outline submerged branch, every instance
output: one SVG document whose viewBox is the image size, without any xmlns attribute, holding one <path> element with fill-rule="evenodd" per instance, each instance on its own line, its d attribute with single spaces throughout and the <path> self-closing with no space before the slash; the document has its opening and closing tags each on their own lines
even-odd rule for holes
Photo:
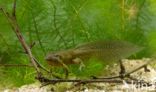
<svg viewBox="0 0 156 92">
<path fill-rule="evenodd" d="M 44 77 L 39 77 L 41 78 L 36 78 L 42 83 L 45 83 L 45 85 L 43 84 L 42 87 L 47 85 L 52 84 L 60 83 L 65 82 L 75 82 L 78 84 L 74 85 L 75 87 L 82 84 L 93 83 L 114 83 L 123 84 L 125 82 L 128 84 L 139 84 L 143 86 L 151 86 L 154 84 L 146 82 L 138 80 L 129 80 L 115 79 L 85 79 L 87 80 L 83 79 L 85 80 L 77 79 L 53 79 L 51 80 Z"/>
<path fill-rule="evenodd" d="M 2 8 L 1 7 L 2 12 L 6 17 L 11 26 L 17 37 L 25 51 L 27 53 L 30 60 L 33 65 L 33 66 L 37 72 L 38 73 L 40 73 L 40 69 L 38 67 L 37 63 L 35 61 L 30 49 L 25 40 L 20 31 L 21 31 L 19 26 L 17 22 L 16 15 L 16 0 L 14 0 L 12 15 L 11 15 Z"/>
<path fill-rule="evenodd" d="M 99 78 L 85 79 L 50 79 L 40 76 L 42 77 L 36 77 L 36 79 L 37 79 L 42 83 L 44 84 L 41 86 L 46 86 L 46 85 L 59 83 L 66 82 L 77 82 L 75 86 L 82 84 L 93 83 L 123 83 L 124 80 L 127 84 L 143 84 L 143 86 L 152 86 L 153 84 L 146 82 L 142 80 L 142 81 L 132 77 L 129 75 L 143 68 L 148 64 L 150 63 L 148 62 L 136 68 L 131 71 L 126 73 L 122 76 L 121 75 L 112 77 L 103 78 Z M 128 78 L 130 80 L 125 80 Z"/>
</svg>

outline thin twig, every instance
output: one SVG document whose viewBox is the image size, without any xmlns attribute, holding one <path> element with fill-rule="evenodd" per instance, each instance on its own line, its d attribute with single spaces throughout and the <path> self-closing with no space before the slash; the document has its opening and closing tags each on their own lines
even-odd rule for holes
<svg viewBox="0 0 156 92">
<path fill-rule="evenodd" d="M 100 83 L 98 82 L 107 83 L 123 83 L 123 81 L 122 79 L 115 79 L 118 78 L 124 77 L 124 78 L 126 77 L 132 80 L 123 80 L 125 81 L 127 82 L 125 83 L 132 84 L 136 84 L 141 83 L 146 86 L 152 86 L 153 84 L 147 82 L 141 81 L 135 78 L 133 78 L 129 75 L 141 69 L 150 63 L 148 62 L 139 67 L 127 73 L 123 76 L 119 75 L 119 76 L 110 77 L 106 78 L 96 78 L 84 80 L 78 79 L 53 79 L 51 80 L 44 77 L 38 77 L 37 79 L 42 83 L 43 83 L 45 84 L 41 86 L 45 86 L 50 84 L 54 84 L 62 82 L 76 82 L 78 83 L 73 86 L 77 86 L 81 84 L 94 83 Z"/>
<path fill-rule="evenodd" d="M 0 67 L 4 67 L 2 66 L 7 67 L 34 67 L 32 65 L 22 64 L 0 64 Z"/>
<path fill-rule="evenodd" d="M 14 0 L 12 11 L 12 17 L 15 18 L 16 21 L 16 6 L 17 0 Z"/>
<path fill-rule="evenodd" d="M 98 78 L 94 76 L 90 76 L 94 79 L 109 79 L 122 78 L 123 76 L 123 78 L 127 77 L 132 79 L 133 78 L 129 75 L 143 68 L 149 64 L 149 62 L 146 63 L 140 66 L 135 69 L 131 70 L 133 71 L 128 72 L 123 75 L 119 75 L 110 77 Z"/>
<path fill-rule="evenodd" d="M 27 53 L 30 60 L 34 67 L 38 74 L 39 72 L 40 74 L 40 70 L 37 65 L 34 59 L 30 49 L 22 35 L 20 31 L 19 25 L 18 25 L 16 17 L 16 0 L 14 0 L 13 9 L 11 18 L 8 12 L 6 12 L 2 7 L 1 9 L 3 13 L 6 17 L 8 20 L 8 21 L 10 24 L 12 28 L 20 42 L 26 53 Z"/>
<path fill-rule="evenodd" d="M 85 80 L 77 79 L 53 79 L 51 80 L 44 77 L 39 77 L 41 78 L 36 78 L 42 83 L 46 83 L 44 86 L 51 84 L 61 83 L 59 82 L 63 83 L 61 82 L 77 82 L 78 84 L 74 86 L 77 86 L 81 84 L 94 83 L 101 83 L 99 82 L 106 83 L 118 83 L 122 84 L 123 82 L 124 81 L 120 79 L 89 79 Z M 138 80 L 139 81 L 135 80 L 124 80 L 127 84 L 137 84 L 141 82 Z M 141 83 L 143 84 L 147 84 L 147 86 L 152 86 L 153 84 L 146 82 L 142 81 Z"/>
<path fill-rule="evenodd" d="M 146 63 L 135 69 L 125 74 L 126 76 L 131 74 L 143 68 L 149 64 L 149 62 Z"/>
<path fill-rule="evenodd" d="M 36 42 L 31 42 L 29 46 L 31 50 L 34 46 L 35 46 Z"/>
</svg>

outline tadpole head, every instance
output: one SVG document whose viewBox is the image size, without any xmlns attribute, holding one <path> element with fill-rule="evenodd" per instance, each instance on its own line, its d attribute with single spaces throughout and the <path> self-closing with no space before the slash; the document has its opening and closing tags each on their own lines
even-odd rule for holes
<svg viewBox="0 0 156 92">
<path fill-rule="evenodd" d="M 60 62 L 61 58 L 62 60 L 61 55 L 55 53 L 51 53 L 51 54 L 46 55 L 45 59 L 48 63 L 50 65 L 56 66 L 60 66 L 59 60 Z"/>
</svg>

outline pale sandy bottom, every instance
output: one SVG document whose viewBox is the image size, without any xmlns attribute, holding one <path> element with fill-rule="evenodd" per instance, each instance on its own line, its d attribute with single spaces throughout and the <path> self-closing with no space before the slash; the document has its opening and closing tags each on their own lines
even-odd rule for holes
<svg viewBox="0 0 156 92">
<path fill-rule="evenodd" d="M 138 88 L 137 86 L 139 86 L 134 84 L 135 85 L 127 84 L 124 80 L 122 84 L 110 83 L 95 83 L 83 85 L 75 87 L 71 89 L 70 89 L 73 85 L 73 83 L 60 83 L 55 85 L 51 85 L 40 88 L 41 85 L 37 82 L 32 84 L 26 85 L 21 86 L 20 88 L 8 89 L 3 90 L 2 92 L 156 92 L 156 85 L 151 86 L 147 87 L 141 87 L 141 84 Z M 150 72 L 145 72 L 144 69 L 142 69 L 130 75 L 133 77 L 138 79 L 139 80 L 143 80 L 150 83 L 155 84 L 156 80 L 156 72 L 154 68 L 152 68 L 149 64 L 148 69 L 150 69 Z M 131 70 L 136 68 L 136 67 L 140 66 L 146 62 L 146 61 L 150 61 L 150 59 L 132 60 L 125 59 L 123 60 L 127 71 L 131 71 Z M 106 67 L 109 69 L 110 68 L 110 73 L 111 75 L 115 75 L 118 74 L 119 68 L 119 66 L 115 64 L 113 68 L 110 67 Z"/>
</svg>

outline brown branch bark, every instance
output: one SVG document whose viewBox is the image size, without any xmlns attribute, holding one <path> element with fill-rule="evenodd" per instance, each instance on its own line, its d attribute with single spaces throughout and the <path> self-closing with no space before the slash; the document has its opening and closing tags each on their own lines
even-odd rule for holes
<svg viewBox="0 0 156 92">
<path fill-rule="evenodd" d="M 45 83 L 47 84 L 43 85 L 42 86 L 50 85 L 48 84 L 54 84 L 62 82 L 77 82 L 76 86 L 77 85 L 89 83 L 97 83 L 101 82 L 106 83 L 123 83 L 123 81 L 121 78 L 121 75 L 112 77 L 104 78 L 95 78 L 86 80 L 76 79 L 53 79 L 51 80 L 44 77 L 36 77 L 36 80 L 37 78 L 40 82 Z M 131 84 L 136 84 L 136 83 L 138 84 L 139 82 L 145 85 L 145 86 L 148 85 L 146 86 L 150 86 L 154 85 L 147 82 L 141 81 L 137 79 L 131 77 L 130 74 L 131 74 L 143 68 L 149 64 L 149 62 L 146 63 L 135 69 L 127 73 L 124 73 L 126 74 L 122 77 L 126 78 L 126 77 L 130 79 L 131 80 L 123 80 L 126 81 L 126 83 Z M 120 79 L 116 79 L 116 78 L 120 78 Z"/>
<path fill-rule="evenodd" d="M 16 0 L 14 0 L 13 8 L 12 15 L 9 15 L 8 11 L 7 13 L 2 7 L 1 9 L 4 15 L 5 15 L 8 20 L 8 21 L 10 24 L 17 37 L 25 51 L 27 53 L 30 60 L 33 66 L 37 72 L 38 73 L 40 73 L 40 69 L 38 67 L 37 63 L 35 61 L 30 49 L 25 40 L 20 31 L 20 28 L 17 22 L 16 15 Z"/>
<path fill-rule="evenodd" d="M 30 49 L 28 45 L 27 46 L 26 42 L 23 37 L 20 31 L 19 25 L 18 25 L 16 17 L 16 0 L 14 0 L 13 11 L 12 15 L 12 19 L 11 19 L 14 24 L 14 26 L 12 27 L 14 31 L 16 34 L 16 35 L 18 38 L 25 51 L 25 53 L 26 51 L 28 55 L 31 62 L 38 73 L 40 72 L 39 68 L 38 68 L 37 64 L 34 59 Z"/>
<path fill-rule="evenodd" d="M 40 68 L 45 71 L 49 73 L 49 71 L 41 65 L 38 61 L 33 55 L 31 51 L 31 49 L 27 43 L 26 42 L 23 36 L 22 35 L 20 28 L 17 21 L 16 14 L 16 0 L 14 0 L 13 8 L 12 11 L 12 15 L 11 15 L 7 12 L 1 7 L 0 8 L 0 9 L 4 15 L 7 19 L 9 23 L 11 26 L 11 27 L 15 33 L 23 48 L 25 53 L 27 54 L 33 66 L 37 72 L 38 75 L 41 75 Z M 51 74 L 55 77 L 57 75 Z"/>
<path fill-rule="evenodd" d="M 41 78 L 36 78 L 42 83 L 45 83 L 45 85 L 43 84 L 42 87 L 47 85 L 52 84 L 54 84 L 62 82 L 76 82 L 77 84 L 73 86 L 77 86 L 81 84 L 94 83 L 114 83 L 123 84 L 123 80 L 124 81 L 128 84 L 142 84 L 142 86 L 151 86 L 154 84 L 146 82 L 138 80 L 129 80 L 115 79 L 88 79 L 84 80 L 78 79 L 53 79 L 51 80 L 44 77 L 39 77 Z"/>
</svg>

